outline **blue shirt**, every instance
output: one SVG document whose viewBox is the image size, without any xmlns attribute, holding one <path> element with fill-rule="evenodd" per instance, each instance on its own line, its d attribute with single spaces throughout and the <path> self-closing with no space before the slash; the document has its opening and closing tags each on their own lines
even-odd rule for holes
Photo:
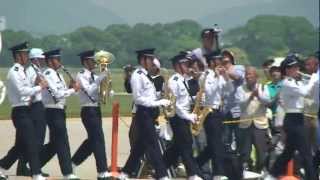
<svg viewBox="0 0 320 180">
<path fill-rule="evenodd" d="M 223 99 L 224 105 L 223 110 L 225 114 L 229 113 L 230 112 L 231 113 L 233 118 L 237 118 L 240 117 L 241 113 L 240 104 L 240 99 L 241 95 L 239 93 L 239 88 L 244 82 L 245 71 L 245 67 L 241 65 L 235 65 L 234 67 L 234 71 L 233 73 L 240 77 L 238 80 L 233 80 L 232 83 L 233 87 L 233 91 L 229 92 L 229 91 L 224 93 L 224 97 Z"/>
</svg>

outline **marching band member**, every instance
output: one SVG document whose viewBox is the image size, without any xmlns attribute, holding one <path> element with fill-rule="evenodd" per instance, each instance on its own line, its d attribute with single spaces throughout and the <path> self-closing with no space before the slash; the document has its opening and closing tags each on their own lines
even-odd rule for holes
<svg viewBox="0 0 320 180">
<path fill-rule="evenodd" d="M 41 180 L 45 179 L 40 172 L 40 168 L 38 142 L 36 136 L 36 128 L 33 124 L 31 114 L 31 110 L 29 106 L 32 97 L 48 86 L 47 82 L 41 79 L 37 78 L 36 81 L 37 86 L 33 86 L 27 78 L 25 71 L 25 67 L 28 62 L 28 47 L 27 42 L 11 47 L 10 50 L 12 51 L 15 63 L 10 69 L 7 76 L 8 84 L 8 94 L 9 100 L 12 106 L 12 114 L 11 114 L 13 123 L 16 129 L 16 135 L 14 148 L 13 146 L 6 156 L 0 160 L 0 179 L 6 179 L 6 177 L 3 173 L 4 169 L 9 169 L 14 163 L 18 158 L 24 155 L 30 166 L 33 179 Z"/>
<path fill-rule="evenodd" d="M 192 135 L 190 129 L 190 123 L 195 123 L 197 118 L 195 114 L 189 113 L 191 106 L 191 98 L 188 85 L 187 84 L 186 74 L 188 71 L 188 65 L 189 61 L 184 54 L 180 54 L 172 58 L 172 63 L 175 73 L 169 80 L 169 87 L 173 94 L 176 98 L 176 112 L 175 116 L 169 119 L 170 124 L 173 132 L 173 143 L 171 147 L 165 151 L 164 155 L 164 159 L 166 163 L 167 167 L 169 167 L 176 163 L 176 159 L 180 156 L 184 165 L 185 165 L 188 179 L 193 180 L 201 180 L 200 176 L 200 170 L 192 154 Z"/>
<path fill-rule="evenodd" d="M 47 124 L 45 114 L 45 110 L 44 106 L 42 102 L 42 91 L 41 91 L 32 96 L 32 101 L 30 106 L 31 110 L 31 117 L 36 129 L 37 129 L 36 133 L 36 137 L 39 148 L 40 151 L 44 143 L 46 131 L 46 126 Z M 43 78 L 42 72 L 45 67 L 45 62 L 43 52 L 43 50 L 38 48 L 32 48 L 29 53 L 30 64 L 28 68 L 26 70 L 26 74 L 28 79 L 33 86 L 36 86 L 36 82 L 37 78 Z M 30 172 L 29 171 L 26 165 L 26 160 L 22 158 L 20 158 L 20 159 L 17 166 L 17 175 L 26 176 L 28 176 Z M 47 176 L 49 175 L 42 173 L 42 175 Z"/>
<path fill-rule="evenodd" d="M 205 71 L 208 67 L 206 60 L 206 56 L 219 48 L 218 41 L 218 35 L 220 31 L 222 30 L 216 27 L 212 27 L 214 28 L 207 28 L 203 29 L 201 33 L 202 47 L 194 49 L 191 54 L 194 56 L 194 59 L 197 59 L 197 64 L 201 72 Z M 195 148 L 198 153 L 204 149 L 206 145 L 206 140 L 205 135 L 206 137 L 204 130 L 200 130 L 202 131 L 198 135 L 194 137 L 194 142 Z M 209 163 L 205 164 L 201 168 L 203 172 L 204 176 L 210 176 L 210 168 L 211 170 Z M 189 89 L 193 90 L 192 86 L 190 86 L 191 88 Z M 188 81 L 191 82 L 193 81 Z"/>
<path fill-rule="evenodd" d="M 222 31 L 218 28 L 207 28 L 202 30 L 201 35 L 202 43 L 202 47 L 194 49 L 192 52 L 192 54 L 196 56 L 196 58 L 200 60 L 201 62 L 201 64 L 200 69 L 203 71 L 208 67 L 205 56 L 206 55 L 211 53 L 218 48 L 217 45 L 216 38 L 213 37 Z"/>
<path fill-rule="evenodd" d="M 170 101 L 166 99 L 157 100 L 156 94 L 156 90 L 149 72 L 153 64 L 154 54 L 154 49 L 145 49 L 136 51 L 137 55 L 138 62 L 140 67 L 136 69 L 132 75 L 131 80 L 131 84 L 132 92 L 134 103 L 136 107 L 136 125 L 138 129 L 143 129 L 143 131 L 139 133 L 131 149 L 131 151 L 127 161 L 121 173 L 118 178 L 122 180 L 123 179 L 127 179 L 128 177 L 135 169 L 138 166 L 140 158 L 146 153 L 147 153 L 150 159 L 151 164 L 155 170 L 156 174 L 156 178 L 163 180 L 168 179 L 165 165 L 162 159 L 160 148 L 158 144 L 158 136 L 154 124 L 154 118 L 155 109 L 160 106 L 168 106 L 170 103 Z"/>
<path fill-rule="evenodd" d="M 205 72 L 200 78 L 199 83 L 202 83 L 203 80 L 205 84 L 204 101 L 203 106 L 211 109 L 211 112 L 207 116 L 204 122 L 204 128 L 207 141 L 207 147 L 200 154 L 197 158 L 198 163 L 201 167 L 208 159 L 211 159 L 213 176 L 214 180 L 226 179 L 226 173 L 224 169 L 226 163 L 224 162 L 226 154 L 225 153 L 225 147 L 222 142 L 223 130 L 223 116 L 221 111 L 223 93 L 226 91 L 232 91 L 233 87 L 224 67 L 222 65 L 222 56 L 220 51 L 218 50 L 206 56 L 208 68 Z M 241 178 L 241 177 L 234 176 L 230 179 Z"/>
<path fill-rule="evenodd" d="M 58 156 L 59 162 L 62 173 L 65 179 L 80 179 L 73 174 L 71 158 L 70 149 L 67 130 L 66 125 L 66 111 L 65 113 L 66 97 L 71 95 L 80 90 L 79 83 L 72 83 L 70 88 L 68 88 L 62 75 L 58 71 L 62 66 L 61 62 L 61 58 L 60 49 L 55 50 L 48 51 L 44 53 L 44 54 L 48 68 L 44 72 L 45 79 L 48 81 L 49 87 L 57 100 L 57 103 L 47 90 L 43 94 L 43 102 L 45 106 L 46 112 L 45 112 L 48 125 L 50 133 L 50 139 L 49 143 L 45 145 L 41 154 L 41 165 L 44 166 L 56 153 Z"/>
<path fill-rule="evenodd" d="M 80 56 L 81 64 L 85 67 L 77 75 L 77 80 L 79 81 L 81 89 L 87 92 L 92 99 L 91 99 L 85 94 L 81 91 L 79 92 L 81 108 L 81 119 L 86 130 L 88 135 L 88 137 L 81 145 L 72 157 L 73 167 L 74 168 L 79 165 L 93 153 L 96 160 L 96 166 L 98 174 L 97 180 L 104 180 L 108 179 L 111 175 L 107 170 L 107 159 L 106 155 L 104 135 L 102 127 L 102 119 L 101 110 L 99 102 L 99 86 L 101 82 L 107 75 L 104 73 L 98 76 L 94 72 L 96 65 L 94 58 L 95 50 L 88 50 L 90 51 L 85 51 L 78 54 Z"/>
<path fill-rule="evenodd" d="M 308 95 L 311 91 L 315 84 L 316 77 L 314 74 L 311 78 L 308 84 L 304 85 L 302 82 L 297 80 L 299 73 L 298 58 L 293 55 L 288 55 L 282 63 L 281 67 L 286 76 L 283 82 L 283 86 L 280 92 L 280 100 L 283 107 L 286 113 L 283 127 L 286 134 L 285 147 L 284 151 L 277 159 L 275 163 L 266 179 L 274 179 L 282 174 L 286 167 L 289 160 L 293 157 L 295 150 L 298 150 L 302 161 L 302 164 L 305 170 L 305 178 L 309 180 L 314 180 L 318 179 L 316 176 L 315 169 L 313 165 L 310 144 L 309 144 L 306 136 L 306 132 L 304 128 L 304 118 L 303 114 L 304 102 L 304 97 Z"/>
</svg>

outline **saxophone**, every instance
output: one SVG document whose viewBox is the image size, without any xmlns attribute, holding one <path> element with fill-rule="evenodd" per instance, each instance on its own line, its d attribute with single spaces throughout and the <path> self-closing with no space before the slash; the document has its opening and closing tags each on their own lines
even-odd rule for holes
<svg viewBox="0 0 320 180">
<path fill-rule="evenodd" d="M 164 79 L 164 90 L 162 96 L 164 99 L 168 99 L 171 102 L 169 106 L 165 107 L 163 107 L 163 113 L 166 119 L 170 118 L 175 116 L 176 112 L 176 108 L 175 103 L 176 105 L 176 98 L 169 87 L 169 82 L 168 84 L 169 77 L 169 73 L 166 69 L 162 70 L 165 72 Z"/>
<path fill-rule="evenodd" d="M 112 63 L 115 58 L 113 54 L 109 52 L 101 50 L 96 53 L 95 52 L 94 58 L 96 62 L 99 66 L 99 69 L 100 73 L 106 72 L 107 74 L 106 78 L 105 78 L 100 82 L 99 93 L 100 103 L 105 104 L 106 104 L 107 100 L 110 96 L 110 93 L 112 89 L 112 80 L 110 71 L 107 71 L 107 66 Z"/>
<path fill-rule="evenodd" d="M 201 104 L 202 98 L 205 92 L 205 85 L 207 77 L 209 73 L 210 72 L 206 71 L 203 79 L 200 84 L 200 87 L 198 92 L 197 93 L 194 106 L 192 113 L 196 114 L 197 116 L 197 122 L 192 124 L 191 125 L 191 133 L 195 136 L 199 135 L 201 129 L 202 129 L 205 119 L 210 112 L 212 112 L 212 109 L 209 107 L 201 107 Z"/>
</svg>

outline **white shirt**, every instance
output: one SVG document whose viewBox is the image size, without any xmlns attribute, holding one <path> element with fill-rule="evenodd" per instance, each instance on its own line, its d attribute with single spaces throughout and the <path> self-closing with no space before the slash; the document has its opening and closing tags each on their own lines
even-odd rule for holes
<svg viewBox="0 0 320 180">
<path fill-rule="evenodd" d="M 19 63 L 15 63 L 9 70 L 7 77 L 8 98 L 12 106 L 12 107 L 23 106 L 27 106 L 29 105 L 31 100 L 31 96 L 33 96 L 41 91 L 41 87 L 39 86 L 35 86 L 33 87 L 27 77 L 24 71 L 24 67 L 20 64 Z"/>
<path fill-rule="evenodd" d="M 77 81 L 81 82 L 80 83 L 81 91 L 79 92 L 80 102 L 81 106 L 84 107 L 90 106 L 95 107 L 99 106 L 99 87 L 101 82 L 106 76 L 105 74 L 97 75 L 88 70 L 88 69 L 85 68 L 77 74 Z M 91 100 L 90 99 L 88 96 L 89 94 L 90 97 L 94 100 L 94 102 Z M 86 95 L 84 92 L 85 91 L 88 93 L 88 95 Z M 92 76 L 93 74 L 93 78 Z"/>
<path fill-rule="evenodd" d="M 280 91 L 280 102 L 285 112 L 290 113 L 302 113 L 304 108 L 304 97 L 310 94 L 313 87 L 314 87 L 315 83 L 315 76 L 311 76 L 314 78 L 311 78 L 309 82 L 305 84 L 301 81 L 297 81 L 294 79 L 290 77 L 286 77 L 283 81 L 283 85 Z"/>
<path fill-rule="evenodd" d="M 225 81 L 225 80 L 221 75 L 217 75 L 212 69 L 208 69 L 200 78 L 199 84 L 200 83 L 202 83 L 206 73 L 208 73 L 205 84 L 205 91 L 204 96 L 205 94 L 204 106 L 209 106 L 215 109 L 219 108 L 222 104 L 222 95 L 227 91 L 232 91 L 233 86 L 231 82 L 232 81 Z"/>
<path fill-rule="evenodd" d="M 43 102 L 46 108 L 51 108 L 64 109 L 64 107 L 66 103 L 66 98 L 76 92 L 75 91 L 73 88 L 69 89 L 68 88 L 63 77 L 63 75 L 59 74 L 58 72 L 51 68 L 47 68 L 44 72 L 44 76 L 45 78 L 48 82 L 49 87 L 56 98 L 58 102 L 56 103 L 54 102 L 53 97 L 49 94 L 47 90 L 43 91 Z"/>
<path fill-rule="evenodd" d="M 140 105 L 148 107 L 155 107 L 157 106 L 156 101 L 157 100 L 155 87 L 153 83 L 147 76 L 148 73 L 146 69 L 139 67 L 133 72 L 130 83 L 131 83 L 133 100 L 135 105 Z"/>
<path fill-rule="evenodd" d="M 191 98 L 185 85 L 184 84 L 184 80 L 186 85 L 187 85 L 187 81 L 181 74 L 177 73 L 176 73 L 169 79 L 168 83 L 169 87 L 176 98 L 176 113 L 180 118 L 185 119 L 191 121 L 193 121 L 190 111 L 191 105 Z"/>
<path fill-rule="evenodd" d="M 37 73 L 36 72 L 33 68 L 31 65 L 26 69 L 26 74 L 27 78 L 32 86 L 35 86 L 35 82 L 37 77 Z M 37 92 L 33 97 L 32 95 L 32 102 L 37 102 L 42 101 L 42 94 L 41 92 Z M 35 69 L 36 67 L 40 73 L 40 69 L 35 65 L 33 65 Z"/>
</svg>

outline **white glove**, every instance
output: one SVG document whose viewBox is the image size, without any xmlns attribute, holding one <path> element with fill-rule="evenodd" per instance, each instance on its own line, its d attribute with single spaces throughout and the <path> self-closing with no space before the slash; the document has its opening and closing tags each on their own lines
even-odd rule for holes
<svg viewBox="0 0 320 180">
<path fill-rule="evenodd" d="M 155 106 L 165 106 L 165 107 L 170 105 L 172 103 L 168 100 L 166 99 L 163 99 L 156 101 L 155 105 L 156 104 Z"/>
<path fill-rule="evenodd" d="M 188 120 L 193 123 L 196 123 L 197 121 L 197 115 L 193 113 L 192 113 L 188 116 Z"/>
<path fill-rule="evenodd" d="M 114 90 L 111 90 L 109 93 L 109 97 L 113 97 L 115 93 Z"/>
</svg>

